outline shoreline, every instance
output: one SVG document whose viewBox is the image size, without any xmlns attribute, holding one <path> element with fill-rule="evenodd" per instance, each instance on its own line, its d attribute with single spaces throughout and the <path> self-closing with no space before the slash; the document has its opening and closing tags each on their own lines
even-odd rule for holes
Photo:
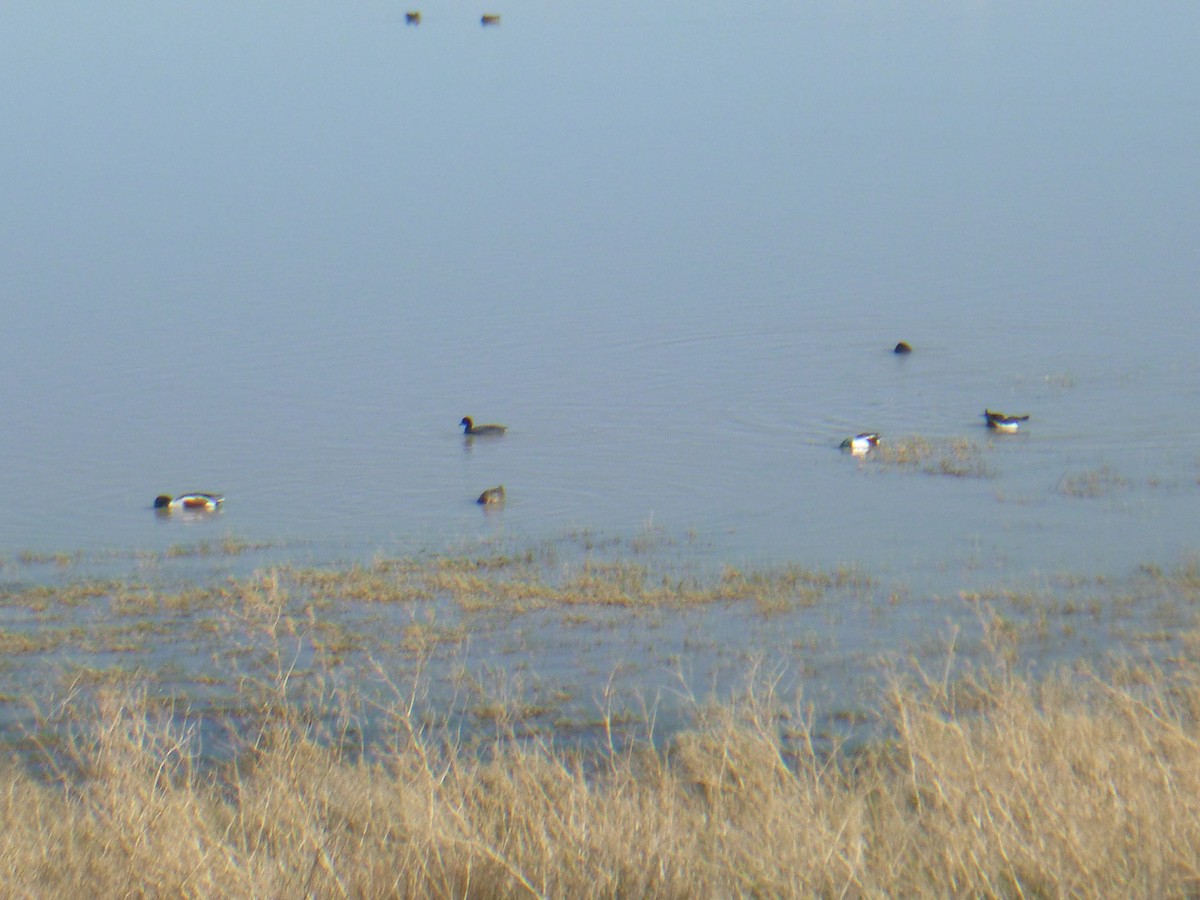
<svg viewBox="0 0 1200 900">
<path fill-rule="evenodd" d="M 6 804 L 0 868 L 9 883 L 49 892 L 366 895 L 574 895 L 1081 893 L 1098 884 L 1139 895 L 1187 893 L 1192 887 L 1200 815 L 1189 762 L 1199 739 L 1200 681 L 1194 611 L 1200 599 L 1200 563 L 1190 556 L 1172 570 L 1145 564 L 1124 580 L 1062 575 L 1039 591 L 1004 585 L 951 598 L 915 598 L 853 566 L 738 568 L 691 576 L 666 544 L 575 537 L 518 550 L 400 557 L 341 567 L 276 567 L 248 577 L 159 590 L 150 578 L 74 579 L 70 554 L 23 564 L 55 567 L 60 585 L 7 583 L 0 595 Z M 237 542 L 172 550 L 170 559 L 198 561 L 244 552 Z"/>
<path fill-rule="evenodd" d="M 697 698 L 733 696 L 751 670 L 772 672 L 781 691 L 801 697 L 814 709 L 814 732 L 823 746 L 872 738 L 868 722 L 886 673 L 914 664 L 936 667 L 950 653 L 969 664 L 1020 657 L 1033 677 L 1076 665 L 1103 666 L 1115 658 L 1163 664 L 1181 655 L 1181 634 L 1193 626 L 1193 603 L 1200 599 L 1200 563 L 1191 555 L 1170 569 L 1146 563 L 1123 579 L 1067 574 L 932 597 L 874 576 L 856 565 L 696 566 L 687 548 L 657 533 L 615 539 L 579 532 L 530 545 L 480 544 L 467 549 L 329 566 L 275 565 L 246 577 L 231 575 L 228 560 L 271 553 L 271 548 L 234 539 L 173 546 L 158 556 L 129 555 L 124 578 L 87 576 L 88 562 L 77 554 L 22 555 L 0 589 L 0 741 L 19 747 L 27 733 L 44 729 L 54 706 L 114 685 L 139 685 L 156 702 L 176 705 L 217 733 L 223 720 L 240 716 L 242 686 L 275 678 L 285 666 L 298 683 L 330 684 L 375 704 L 388 703 L 396 685 L 421 682 L 427 720 L 469 734 L 491 730 L 491 709 L 509 702 L 522 711 L 526 735 L 571 735 L 584 744 L 595 741 L 603 708 L 633 728 L 651 708 L 664 738 L 687 726 L 687 706 Z M 369 745 L 377 730 L 368 715 L 360 729 Z"/>
<path fill-rule="evenodd" d="M 520 731 L 521 710 L 497 706 L 491 736 L 473 741 L 421 719 L 402 692 L 376 713 L 389 719 L 389 738 L 378 754 L 365 758 L 351 716 L 332 716 L 324 727 L 305 709 L 285 702 L 287 674 L 258 697 L 261 718 L 243 731 L 234 758 L 208 766 L 194 754 L 195 726 L 134 688 L 100 691 L 92 718 L 81 719 L 40 777 L 11 762 L 2 773 L 0 868 L 7 882 L 30 891 L 226 895 L 630 896 L 765 895 L 1091 894 L 1098 888 L 1131 896 L 1176 896 L 1193 890 L 1200 807 L 1192 762 L 1199 737 L 1200 667 L 1188 661 L 1172 672 L 1148 666 L 1116 666 L 1103 675 L 1080 669 L 1035 682 L 999 660 L 956 672 L 914 669 L 891 680 L 879 700 L 891 736 L 853 748 L 819 749 L 810 712 L 778 695 L 772 678 L 758 678 L 736 699 L 694 705 L 691 725 L 660 744 L 644 736 L 609 740 L 586 753 Z"/>
</svg>

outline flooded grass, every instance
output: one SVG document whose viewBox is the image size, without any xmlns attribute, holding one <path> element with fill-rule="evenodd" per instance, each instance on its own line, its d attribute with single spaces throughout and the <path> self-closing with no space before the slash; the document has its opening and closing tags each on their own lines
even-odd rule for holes
<svg viewBox="0 0 1200 900">
<path fill-rule="evenodd" d="M 1073 474 L 1063 475 L 1057 486 L 1058 493 L 1068 497 L 1083 498 L 1092 498 L 1104 496 L 1127 486 L 1130 482 L 1107 466 L 1097 468 Z"/>
<path fill-rule="evenodd" d="M 1183 896 L 1194 891 L 1200 844 L 1200 779 L 1192 762 L 1200 735 L 1200 670 L 1193 662 L 1170 672 L 1141 664 L 1063 672 L 1035 681 L 1002 662 L 959 670 L 950 660 L 938 671 L 912 669 L 887 681 L 869 719 L 885 737 L 854 748 L 821 749 L 810 711 L 761 672 L 747 674 L 745 687 L 723 699 L 708 697 L 691 704 L 688 725 L 666 742 L 654 741 L 652 716 L 608 705 L 589 725 L 602 734 L 629 733 L 582 752 L 554 742 L 553 707 L 481 688 L 460 699 L 484 736 L 469 740 L 414 711 L 418 681 L 372 713 L 387 723 L 387 739 L 374 755 L 363 755 L 354 698 L 326 692 L 319 713 L 293 700 L 287 670 L 226 708 L 237 753 L 227 762 L 209 766 L 198 754 L 201 729 L 182 709 L 155 700 L 133 680 L 108 679 L 89 704 L 61 712 L 69 728 L 29 735 L 45 766 L 36 772 L 11 762 L 0 768 L 0 868 L 8 882 L 42 894 L 261 896 L 768 896 L 1089 895 L 1096 887 L 1125 896 Z M 852 728 L 865 720 L 858 709 L 837 709 L 833 717 Z"/>
<path fill-rule="evenodd" d="M 388 605 L 447 599 L 465 611 L 500 610 L 515 612 L 574 606 L 673 607 L 744 601 L 776 606 L 813 605 L 831 590 L 868 586 L 871 579 L 849 566 L 823 572 L 790 565 L 747 575 L 729 568 L 719 578 L 706 580 L 640 561 L 585 558 L 576 564 L 553 565 L 532 555 L 495 556 L 384 560 L 369 566 L 319 570 L 283 569 L 279 574 L 291 583 L 309 589 L 315 596 Z"/>
<path fill-rule="evenodd" d="M 52 564 L 62 568 L 68 567 L 78 558 L 78 554 L 71 554 L 63 552 L 49 553 L 40 553 L 29 550 L 22 550 L 17 555 L 17 561 L 23 565 L 39 565 Z"/>
<path fill-rule="evenodd" d="M 196 557 L 223 556 L 237 556 L 247 553 L 270 548 L 271 544 L 262 542 L 252 542 L 230 535 L 228 535 L 218 541 L 202 541 L 190 544 L 179 544 L 171 545 L 163 554 L 165 558 L 174 559 Z"/>
<path fill-rule="evenodd" d="M 982 447 L 965 438 L 953 438 L 935 439 L 918 436 L 903 436 L 895 439 L 882 442 L 867 458 L 889 467 L 914 470 L 933 475 L 974 478 L 987 478 L 992 474 L 986 463 Z"/>
<path fill-rule="evenodd" d="M 938 600 L 906 585 L 889 585 L 854 566 L 731 566 L 706 574 L 682 568 L 637 540 L 612 542 L 588 535 L 526 549 L 390 558 L 338 568 L 283 567 L 199 586 L 82 578 L 59 585 L 10 585 L 0 599 L 0 723 L 11 758 L 2 769 L 0 872 L 37 892 L 357 895 L 551 895 L 1072 894 L 1100 882 L 1123 894 L 1185 893 L 1193 887 L 1200 804 L 1189 761 L 1200 738 L 1199 638 L 1200 558 L 1140 567 L 1126 579 L 1056 572 L 1035 584 L 994 584 Z M 885 664 L 865 635 L 878 633 L 910 662 Z"/>
<path fill-rule="evenodd" d="M 257 664 L 254 635 L 287 633 L 297 644 L 297 671 L 308 671 L 318 655 L 352 669 L 373 656 L 396 655 L 403 659 L 449 658 L 466 653 L 528 659 L 535 668 L 549 664 L 569 681 L 571 659 L 581 652 L 602 668 L 636 656 L 643 671 L 685 663 L 707 672 L 712 659 L 739 660 L 753 647 L 787 648 L 798 671 L 822 672 L 838 653 L 834 634 L 856 646 L 902 649 L 905 629 L 888 639 L 889 623 L 913 621 L 944 601 L 922 596 L 906 585 L 885 585 L 852 564 L 823 569 L 796 564 L 753 568 L 729 566 L 708 574 L 691 572 L 641 549 L 626 556 L 627 543 L 601 544 L 591 536 L 566 541 L 573 551 L 549 544 L 517 551 L 391 558 L 337 568 L 279 567 L 244 579 L 220 578 L 208 585 L 164 586 L 148 581 L 79 578 L 60 584 L 11 584 L 0 593 L 0 647 L 25 662 L 0 674 L 0 694 L 19 695 L 19 679 L 32 671 L 51 671 L 64 653 L 80 666 L 102 668 L 118 655 L 151 670 L 167 659 L 179 662 L 183 680 L 243 672 Z M 1143 634 L 1162 634 L 1162 623 L 1189 623 L 1200 596 L 1200 562 L 1190 558 L 1171 570 L 1143 565 L 1129 582 L 1058 573 L 1039 587 L 1003 585 L 961 591 L 956 601 L 980 639 L 1003 635 L 1014 651 L 1058 638 L 1096 645 L 1135 633 L 1128 623 L 1141 621 Z"/>
</svg>

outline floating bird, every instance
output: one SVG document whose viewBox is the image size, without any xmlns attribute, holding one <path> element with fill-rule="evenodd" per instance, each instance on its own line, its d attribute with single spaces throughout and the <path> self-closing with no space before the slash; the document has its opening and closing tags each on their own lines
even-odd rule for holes
<svg viewBox="0 0 1200 900">
<path fill-rule="evenodd" d="M 879 444 L 880 438 L 879 433 L 862 433 L 850 438 L 847 438 L 840 443 L 840 449 L 847 450 L 856 456 L 860 456 L 864 455 Z"/>
<path fill-rule="evenodd" d="M 223 502 L 224 497 L 216 494 L 193 492 L 173 498 L 167 495 L 159 495 L 154 502 L 154 509 L 165 512 L 181 511 L 215 513 Z"/>
<path fill-rule="evenodd" d="M 1016 432 L 1023 423 L 1029 420 L 1029 415 L 1014 416 L 985 409 L 984 415 L 988 427 L 1004 432 Z"/>
<path fill-rule="evenodd" d="M 486 14 L 486 13 L 481 16 L 481 24 L 484 26 L 500 25 L 501 18 L 499 14 Z"/>
<path fill-rule="evenodd" d="M 900 341 L 895 346 L 893 352 L 898 355 L 909 354 L 913 352 L 912 346 L 908 343 L 904 341 Z"/>
<path fill-rule="evenodd" d="M 476 502 L 482 505 L 500 504 L 504 502 L 506 497 L 503 485 L 487 489 L 481 493 Z"/>
<path fill-rule="evenodd" d="M 406 24 L 411 25 L 419 25 L 421 22 L 421 15 L 420 11 L 410 11 L 405 13 Z"/>
<path fill-rule="evenodd" d="M 465 435 L 476 436 L 496 436 L 504 434 L 506 430 L 506 426 L 495 424 L 489 424 L 475 425 L 471 417 L 464 417 L 459 424 L 463 426 Z"/>
</svg>

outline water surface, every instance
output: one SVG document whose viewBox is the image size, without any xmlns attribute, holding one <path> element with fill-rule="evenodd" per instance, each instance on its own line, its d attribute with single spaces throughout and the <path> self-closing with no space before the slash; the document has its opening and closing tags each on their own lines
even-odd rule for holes
<svg viewBox="0 0 1200 900">
<path fill-rule="evenodd" d="M 1064 571 L 1124 575 L 1143 561 L 1174 562 L 1196 546 L 1197 452 L 1200 189 L 1193 169 L 1200 133 L 1197 10 L 973 3 L 861 4 L 614 4 L 587 10 L 531 1 L 505 6 L 500 28 L 479 28 L 479 10 L 455 1 L 408 28 L 395 4 L 119 4 L 99 10 L 19 1 L 0 12 L 6 141 L 0 148 L 3 296 L 0 555 L 24 550 L 130 554 L 229 536 L 270 546 L 210 570 L 212 578 L 287 561 L 357 560 L 496 538 L 533 542 L 580 529 L 627 536 L 653 526 L 688 542 L 697 563 L 850 563 L 922 595 Z M 872 466 L 836 451 L 842 437 L 866 430 L 977 442 L 990 477 L 956 478 Z M 154 495 L 195 489 L 225 492 L 226 512 L 209 523 L 163 522 L 149 511 Z M 982 425 L 984 406 L 1032 415 L 1028 434 L 993 436 Z M 464 415 L 511 426 L 501 441 L 466 441 L 455 424 Z M 482 514 L 473 498 L 501 482 L 510 497 L 503 510 Z M 1073 479 L 1100 472 L 1096 492 L 1072 490 Z M 890 354 L 900 338 L 917 348 L 910 358 Z"/>
</svg>

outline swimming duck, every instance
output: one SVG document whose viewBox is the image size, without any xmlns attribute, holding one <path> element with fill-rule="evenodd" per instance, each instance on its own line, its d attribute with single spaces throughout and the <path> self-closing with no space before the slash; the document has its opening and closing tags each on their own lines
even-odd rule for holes
<svg viewBox="0 0 1200 900">
<path fill-rule="evenodd" d="M 481 24 L 484 26 L 488 26 L 499 25 L 501 18 L 499 14 L 483 14 L 481 17 Z"/>
<path fill-rule="evenodd" d="M 154 502 L 154 509 L 166 512 L 178 511 L 199 512 L 216 512 L 225 499 L 221 495 L 193 492 L 173 498 L 167 495 L 159 495 Z"/>
<path fill-rule="evenodd" d="M 505 490 L 502 484 L 499 486 L 487 489 L 481 493 L 476 502 L 481 505 L 498 504 L 505 502 Z"/>
<path fill-rule="evenodd" d="M 1019 428 L 1021 424 L 1029 420 L 1029 415 L 1014 416 L 985 409 L 984 415 L 988 427 L 1004 432 L 1016 432 Z"/>
<path fill-rule="evenodd" d="M 420 11 L 410 11 L 405 13 L 406 24 L 411 25 L 419 25 L 421 22 L 421 15 Z"/>
<path fill-rule="evenodd" d="M 460 423 L 464 429 L 464 434 L 475 436 L 489 436 L 502 435 L 506 430 L 506 426 L 495 424 L 491 424 L 475 425 L 471 417 L 464 417 Z"/>
<path fill-rule="evenodd" d="M 880 438 L 879 433 L 862 433 L 850 438 L 847 438 L 840 443 L 840 449 L 847 450 L 856 456 L 864 455 L 879 444 Z"/>
<path fill-rule="evenodd" d="M 893 352 L 898 355 L 909 354 L 913 352 L 912 346 L 908 343 L 904 341 L 900 341 L 895 346 Z"/>
</svg>

